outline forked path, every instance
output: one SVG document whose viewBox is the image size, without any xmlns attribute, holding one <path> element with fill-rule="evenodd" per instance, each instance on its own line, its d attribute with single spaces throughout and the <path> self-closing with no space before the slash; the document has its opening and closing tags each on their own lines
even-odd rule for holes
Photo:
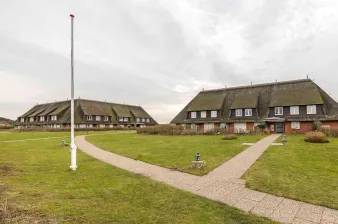
<svg viewBox="0 0 338 224">
<path fill-rule="evenodd" d="M 168 184 L 176 188 L 191 192 L 200 196 L 215 200 L 258 215 L 267 217 L 273 220 L 288 223 L 306 223 L 338 224 L 338 211 L 336 210 L 310 204 L 264 193 L 245 188 L 245 181 L 240 178 L 245 172 L 262 154 L 269 146 L 274 141 L 280 136 L 278 135 L 270 135 L 253 145 L 222 165 L 215 169 L 207 175 L 201 177 L 168 169 L 115 154 L 101 149 L 90 143 L 85 140 L 85 136 L 76 136 L 76 145 L 84 152 L 100 160 L 120 168 L 149 177 L 157 181 Z"/>
</svg>

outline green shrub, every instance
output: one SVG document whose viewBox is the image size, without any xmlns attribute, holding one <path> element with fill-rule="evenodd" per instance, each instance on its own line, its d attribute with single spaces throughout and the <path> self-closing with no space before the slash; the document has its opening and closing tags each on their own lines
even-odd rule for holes
<svg viewBox="0 0 338 224">
<path fill-rule="evenodd" d="M 312 132 L 307 132 L 304 140 L 307 142 L 316 143 L 328 143 L 329 141 L 327 137 L 323 132 L 317 131 L 310 131 Z"/>
<path fill-rule="evenodd" d="M 312 130 L 315 131 L 319 131 L 321 129 L 322 125 L 323 125 L 321 121 L 317 120 L 313 122 L 312 126 Z"/>
<path fill-rule="evenodd" d="M 225 140 L 230 140 L 237 139 L 237 136 L 234 134 L 228 134 L 224 135 L 222 139 Z"/>
</svg>

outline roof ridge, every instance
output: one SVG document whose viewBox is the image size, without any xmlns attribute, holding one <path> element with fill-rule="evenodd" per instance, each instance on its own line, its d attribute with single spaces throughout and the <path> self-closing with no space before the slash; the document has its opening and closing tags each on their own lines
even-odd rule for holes
<svg viewBox="0 0 338 224">
<path fill-rule="evenodd" d="M 242 89 L 258 87 L 267 86 L 278 85 L 294 83 L 305 82 L 314 82 L 310 79 L 299 79 L 297 80 L 291 80 L 276 82 L 265 83 L 252 85 L 238 86 L 223 88 L 218 89 L 204 90 L 199 93 L 211 92 L 214 92 L 230 90 L 237 89 Z"/>
<path fill-rule="evenodd" d="M 78 99 L 74 99 L 74 101 L 86 101 L 102 103 L 113 104 L 117 105 L 126 106 L 138 107 L 143 108 L 139 105 L 124 104 L 111 102 L 95 100 L 86 99 L 76 98 Z M 64 100 L 62 101 L 58 101 L 40 104 L 34 105 L 36 106 L 40 106 L 52 104 L 59 103 L 64 103 L 72 101 L 70 100 Z"/>
</svg>

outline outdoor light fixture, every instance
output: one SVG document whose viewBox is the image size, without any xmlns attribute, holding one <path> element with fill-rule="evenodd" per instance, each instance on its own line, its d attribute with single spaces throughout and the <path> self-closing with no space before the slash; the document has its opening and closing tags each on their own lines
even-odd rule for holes
<svg viewBox="0 0 338 224">
<path fill-rule="evenodd" d="M 73 58 L 74 56 L 73 37 L 74 16 L 75 15 L 70 14 L 71 20 L 71 144 L 70 142 L 71 150 L 71 164 L 70 168 L 75 171 L 77 167 L 76 162 L 76 152 L 77 148 L 75 143 L 74 128 L 74 62 Z"/>
</svg>

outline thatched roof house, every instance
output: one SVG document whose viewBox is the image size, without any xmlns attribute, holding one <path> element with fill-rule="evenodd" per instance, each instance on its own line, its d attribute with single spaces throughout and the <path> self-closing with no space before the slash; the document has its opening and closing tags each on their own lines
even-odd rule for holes
<svg viewBox="0 0 338 224">
<path fill-rule="evenodd" d="M 75 122 L 76 128 L 111 128 L 119 126 L 122 127 L 139 127 L 158 124 L 142 107 L 138 106 L 128 105 L 97 101 L 82 99 L 76 99 L 74 103 L 75 107 Z M 36 105 L 18 118 L 16 122 L 16 127 L 19 128 L 40 127 L 47 128 L 68 128 L 70 125 L 70 113 L 71 109 L 70 104 L 70 100 L 66 101 L 58 102 Z"/>
<path fill-rule="evenodd" d="M 269 130 L 273 132 L 305 132 L 312 126 L 308 123 L 319 120 L 328 125 L 338 127 L 338 103 L 329 96 L 329 95 L 310 79 L 297 80 L 236 87 L 211 90 L 201 92 L 187 104 L 185 108 L 170 122 L 174 124 L 184 124 L 204 131 L 218 127 L 227 127 L 236 130 L 245 130 L 252 129 L 254 126 L 264 122 Z"/>
</svg>

